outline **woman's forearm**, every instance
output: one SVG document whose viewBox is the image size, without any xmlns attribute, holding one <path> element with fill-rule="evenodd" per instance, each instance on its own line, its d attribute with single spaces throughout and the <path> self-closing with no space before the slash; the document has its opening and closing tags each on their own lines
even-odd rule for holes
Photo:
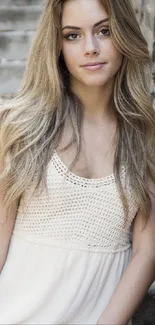
<svg viewBox="0 0 155 325">
<path fill-rule="evenodd" d="M 101 316 L 97 323 L 98 324 L 106 324 L 104 325 L 113 324 L 111 325 L 118 324 L 124 324 L 123 325 L 127 324 L 134 314 L 143 299 L 154 279 L 155 275 L 155 262 L 153 258 L 147 254 L 143 252 L 143 253 L 140 252 L 135 255 L 129 264 L 124 273 L 107 307 Z"/>
</svg>

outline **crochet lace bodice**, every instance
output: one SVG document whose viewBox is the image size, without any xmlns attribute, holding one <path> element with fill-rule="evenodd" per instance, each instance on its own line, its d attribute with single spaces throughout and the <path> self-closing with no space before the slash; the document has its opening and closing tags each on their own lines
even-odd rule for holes
<svg viewBox="0 0 155 325">
<path fill-rule="evenodd" d="M 122 204 L 113 174 L 109 176 L 98 179 L 88 179 L 76 175 L 70 171 L 66 175 L 67 168 L 56 152 L 55 152 L 47 168 L 47 185 L 48 191 L 43 191 L 40 195 L 36 194 L 31 195 L 31 192 L 26 193 L 21 200 L 15 225 L 14 232 L 18 233 L 22 232 L 26 235 L 30 235 L 34 241 L 35 237 L 39 241 L 48 239 L 48 243 L 57 245 L 62 247 L 87 250 L 99 252 L 115 252 L 127 249 L 130 245 L 132 221 L 137 211 L 137 207 L 126 177 L 125 168 L 122 168 L 122 172 L 121 176 L 126 195 L 128 200 L 129 208 L 128 223 L 124 224 L 125 219 Z M 23 206 L 26 201 L 27 203 L 26 210 Z"/>
</svg>

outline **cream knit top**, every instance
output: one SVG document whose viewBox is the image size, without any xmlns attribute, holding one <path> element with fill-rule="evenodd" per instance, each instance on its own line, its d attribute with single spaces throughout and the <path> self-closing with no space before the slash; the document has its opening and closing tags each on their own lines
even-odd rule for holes
<svg viewBox="0 0 155 325">
<path fill-rule="evenodd" d="M 125 227 L 124 222 L 123 206 L 119 196 L 114 176 L 113 174 L 109 176 L 97 179 L 88 179 L 78 176 L 71 172 L 66 173 L 68 169 L 55 152 L 47 168 L 47 190 L 40 194 L 33 194 L 29 190 L 21 199 L 9 251 L 8 257 L 0 278 L 0 324 L 95 324 L 109 301 L 131 257 L 131 238 L 132 222 L 137 211 L 137 206 L 128 183 L 124 167 L 121 176 L 129 206 L 129 216 Z M 26 209 L 22 207 L 26 201 Z"/>
</svg>

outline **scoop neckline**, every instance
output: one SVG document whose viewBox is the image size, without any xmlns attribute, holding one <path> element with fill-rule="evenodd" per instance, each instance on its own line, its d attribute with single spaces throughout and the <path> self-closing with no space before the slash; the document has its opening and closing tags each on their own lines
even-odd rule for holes
<svg viewBox="0 0 155 325">
<path fill-rule="evenodd" d="M 88 178 L 80 176 L 68 170 L 68 168 L 62 160 L 56 150 L 54 150 L 52 161 L 53 162 L 56 169 L 61 175 L 66 177 L 66 179 L 67 179 L 73 183 L 79 185 L 86 187 L 89 186 L 98 187 L 104 185 L 108 185 L 115 182 L 115 178 L 114 173 L 112 173 L 106 176 L 104 176 L 100 178 Z"/>
</svg>

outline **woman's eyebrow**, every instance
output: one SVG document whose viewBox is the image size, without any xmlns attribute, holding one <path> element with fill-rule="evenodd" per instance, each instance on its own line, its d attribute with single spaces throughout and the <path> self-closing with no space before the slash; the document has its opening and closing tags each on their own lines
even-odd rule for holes
<svg viewBox="0 0 155 325">
<path fill-rule="evenodd" d="M 93 25 L 93 28 L 98 26 L 102 23 L 106 22 L 110 19 L 108 18 L 104 18 L 106 19 L 101 20 Z M 80 30 L 81 28 L 80 27 L 72 26 L 66 26 L 62 28 L 62 30 L 67 29 L 73 29 Z"/>
</svg>

